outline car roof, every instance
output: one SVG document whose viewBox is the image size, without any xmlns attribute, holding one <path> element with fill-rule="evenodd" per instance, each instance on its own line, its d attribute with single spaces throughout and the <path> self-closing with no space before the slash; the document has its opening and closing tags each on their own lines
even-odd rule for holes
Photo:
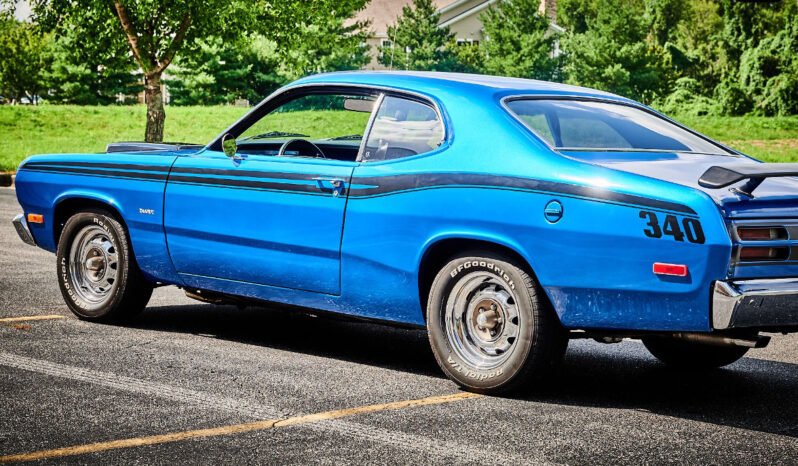
<svg viewBox="0 0 798 466">
<path fill-rule="evenodd" d="M 392 87 L 434 95 L 445 89 L 450 91 L 458 89 L 489 94 L 511 95 L 516 94 L 574 96 L 605 98 L 627 102 L 631 101 L 620 96 L 603 91 L 565 84 L 529 79 L 462 73 L 410 71 L 350 71 L 316 74 L 297 80 L 291 85 L 326 84 L 353 84 Z"/>
</svg>

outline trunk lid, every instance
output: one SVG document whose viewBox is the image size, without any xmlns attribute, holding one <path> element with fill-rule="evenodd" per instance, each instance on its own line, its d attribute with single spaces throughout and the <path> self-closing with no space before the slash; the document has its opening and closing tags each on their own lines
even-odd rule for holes
<svg viewBox="0 0 798 466">
<path fill-rule="evenodd" d="M 745 218 L 798 218 L 798 178 L 768 178 L 755 190 L 753 199 L 733 192 L 727 187 L 717 189 L 707 188 L 699 185 L 698 180 L 712 166 L 737 165 L 743 163 L 758 164 L 761 163 L 743 156 L 718 155 L 671 152 L 622 152 L 600 151 L 593 152 L 569 151 L 563 153 L 572 158 L 582 161 L 683 185 L 703 191 L 716 202 L 726 218 L 730 219 Z"/>
</svg>

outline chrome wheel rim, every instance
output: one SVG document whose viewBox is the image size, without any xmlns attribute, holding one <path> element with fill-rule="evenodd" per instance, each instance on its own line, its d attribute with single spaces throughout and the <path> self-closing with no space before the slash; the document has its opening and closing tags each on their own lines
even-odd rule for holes
<svg viewBox="0 0 798 466">
<path fill-rule="evenodd" d="M 104 303 L 110 296 L 117 283 L 118 263 L 118 253 L 116 247 L 105 230 L 98 226 L 92 225 L 80 230 L 72 241 L 69 259 L 69 271 L 74 290 L 84 301 L 96 305 Z"/>
<path fill-rule="evenodd" d="M 521 324 L 515 295 L 499 277 L 487 272 L 473 272 L 456 283 L 445 304 L 445 330 L 450 344 L 457 356 L 473 368 L 485 370 L 492 369 L 504 363 L 511 355 L 518 345 Z"/>
</svg>

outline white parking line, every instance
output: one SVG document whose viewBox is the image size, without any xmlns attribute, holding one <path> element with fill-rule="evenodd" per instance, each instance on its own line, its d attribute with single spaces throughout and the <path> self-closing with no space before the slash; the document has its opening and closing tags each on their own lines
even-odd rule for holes
<svg viewBox="0 0 798 466">
<path fill-rule="evenodd" d="M 247 417 L 258 419 L 287 418 L 289 414 L 275 407 L 249 403 L 239 400 L 144 380 L 26 357 L 0 351 L 0 365 L 57 377 L 84 382 L 124 391 L 162 398 L 203 407 L 237 413 Z M 413 451 L 423 452 L 425 457 L 461 463 L 466 462 L 485 464 L 550 464 L 543 456 L 533 457 L 516 455 L 512 453 L 496 451 L 451 440 L 438 441 L 432 438 L 364 424 L 352 421 L 333 419 L 309 424 L 297 424 L 295 428 L 310 429 L 324 433 L 333 433 Z M 303 413 L 294 413 L 292 417 L 302 417 Z"/>
</svg>

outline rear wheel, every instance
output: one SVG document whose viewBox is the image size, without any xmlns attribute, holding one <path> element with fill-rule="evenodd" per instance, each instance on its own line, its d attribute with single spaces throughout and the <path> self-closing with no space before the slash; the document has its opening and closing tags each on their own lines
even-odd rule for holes
<svg viewBox="0 0 798 466">
<path fill-rule="evenodd" d="M 485 251 L 458 257 L 447 264 L 437 275 L 432 285 L 427 308 L 427 323 L 430 342 L 437 361 L 447 376 L 464 388 L 472 391 L 495 394 L 518 390 L 550 373 L 551 369 L 561 361 L 567 346 L 567 335 L 547 301 L 539 296 L 540 291 L 532 277 L 510 259 Z"/>
<path fill-rule="evenodd" d="M 60 289 L 68 306 L 79 318 L 92 321 L 115 322 L 131 317 L 144 309 L 152 293 L 153 287 L 142 275 L 135 261 L 125 229 L 108 211 L 79 212 L 68 219 L 60 236 L 57 251 L 58 272 Z"/>
<path fill-rule="evenodd" d="M 710 369 L 722 367 L 733 363 L 742 358 L 747 352 L 749 348 L 740 346 L 716 346 L 678 339 L 662 337 L 650 337 L 642 340 L 648 351 L 661 362 L 673 367 L 691 369 Z"/>
</svg>

